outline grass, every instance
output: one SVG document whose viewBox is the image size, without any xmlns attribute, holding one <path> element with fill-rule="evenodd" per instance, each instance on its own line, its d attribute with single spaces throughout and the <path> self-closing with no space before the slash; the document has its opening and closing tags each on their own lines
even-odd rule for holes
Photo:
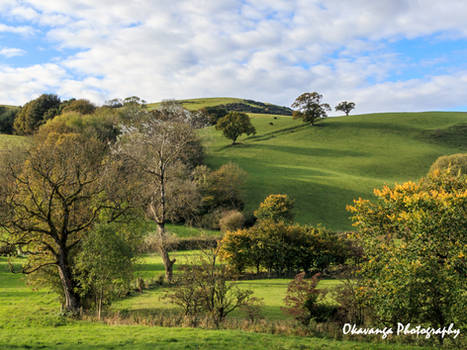
<svg viewBox="0 0 467 350">
<path fill-rule="evenodd" d="M 361 343 L 346 341 L 339 341 L 316 338 L 260 334 L 231 330 L 208 330 L 180 328 L 170 328 L 139 326 L 111 326 L 96 322 L 78 321 L 63 318 L 58 314 L 59 306 L 56 295 L 46 290 L 33 291 L 25 285 L 22 275 L 9 273 L 6 258 L 0 256 L 0 350 L 35 349 L 93 349 L 97 350 L 124 349 L 214 349 L 225 350 L 240 347 L 245 350 L 262 349 L 350 349 L 354 350 L 379 349 L 383 350 L 398 349 L 419 349 L 421 348 L 388 344 Z M 151 260 L 148 256 L 147 264 L 155 263 L 157 259 Z M 15 265 L 21 263 L 21 259 L 14 259 Z M 150 266 L 147 270 L 154 269 Z"/>
<path fill-rule="evenodd" d="M 290 316 L 282 312 L 281 307 L 286 306 L 283 302 L 290 279 L 261 279 L 255 280 L 238 281 L 234 283 L 241 288 L 253 290 L 255 296 L 263 299 L 264 304 L 263 311 L 265 317 L 272 320 L 288 319 Z M 165 288 L 156 288 L 158 289 L 147 290 L 140 294 L 120 300 L 113 304 L 113 310 L 146 310 L 169 309 L 174 307 L 159 298 L 169 289 Z M 143 257 L 137 266 L 136 275 L 146 279 L 155 279 L 164 273 L 164 269 L 162 259 L 157 254 L 148 254 Z M 199 251 L 180 251 L 171 253 L 171 257 L 175 257 L 178 261 L 175 265 L 175 274 L 180 264 L 184 264 L 199 253 Z M 318 289 L 334 289 L 342 281 L 329 279 L 320 281 Z M 242 317 L 241 313 L 234 313 L 232 317 Z M 331 303 L 334 301 L 328 296 L 326 301 Z"/>
<path fill-rule="evenodd" d="M 220 231 L 205 229 L 181 225 L 167 224 L 166 226 L 166 230 L 171 233 L 178 237 L 182 238 L 193 237 L 208 236 L 212 236 L 217 237 L 223 235 Z"/>
<path fill-rule="evenodd" d="M 25 136 L 10 135 L 4 134 L 0 134 L 0 150 L 5 149 L 12 147 L 22 146 L 27 144 L 29 142 L 29 138 Z"/>
<path fill-rule="evenodd" d="M 201 136 L 207 151 L 206 161 L 211 167 L 216 168 L 229 161 L 235 162 L 248 173 L 245 190 L 246 210 L 252 212 L 269 193 L 286 193 L 295 199 L 296 221 L 305 224 L 322 224 L 334 230 L 349 230 L 352 226 L 345 206 L 358 197 L 370 198 L 374 187 L 417 179 L 425 175 L 436 158 L 442 155 L 467 151 L 467 140 L 465 129 L 467 122 L 467 113 L 453 112 L 428 112 L 423 113 L 388 113 L 329 118 L 313 127 L 286 116 L 252 114 L 252 121 L 257 131 L 256 135 L 239 139 L 241 144 L 235 146 L 212 127 L 201 130 Z"/>
</svg>

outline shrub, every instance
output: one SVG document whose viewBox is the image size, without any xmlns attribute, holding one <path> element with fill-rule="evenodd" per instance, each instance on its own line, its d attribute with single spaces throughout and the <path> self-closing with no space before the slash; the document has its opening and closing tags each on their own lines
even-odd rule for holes
<svg viewBox="0 0 467 350">
<path fill-rule="evenodd" d="M 223 322 L 226 316 L 238 308 L 259 303 L 259 299 L 252 296 L 253 292 L 251 290 L 241 289 L 229 282 L 235 277 L 231 270 L 225 264 L 216 264 L 217 252 L 213 250 L 210 252 L 198 257 L 194 263 L 187 265 L 181 267 L 181 271 L 176 277 L 175 282 L 175 286 L 164 295 L 163 298 L 180 307 L 186 316 L 190 316 L 199 317 L 203 315 L 209 316 L 217 328 Z"/>
<path fill-rule="evenodd" d="M 439 171 L 443 170 L 450 169 L 452 174 L 456 175 L 459 171 L 462 174 L 467 174 L 467 153 L 460 153 L 456 154 L 441 156 L 430 166 L 429 174 L 433 174 L 435 171 Z"/>
<path fill-rule="evenodd" d="M 277 222 L 280 221 L 284 221 L 289 222 L 293 221 L 294 215 L 292 211 L 294 206 L 294 201 L 285 194 L 271 194 L 261 203 L 259 207 L 254 213 L 254 214 L 258 220 L 262 220 L 269 219 Z"/>
<path fill-rule="evenodd" d="M 294 279 L 289 283 L 286 297 L 284 298 L 284 302 L 287 306 L 287 308 L 283 308 L 284 311 L 290 314 L 304 325 L 308 325 L 311 319 L 314 319 L 318 322 L 326 321 L 328 317 L 326 307 L 321 307 L 317 304 L 318 300 L 323 298 L 327 292 L 319 289 L 318 291 L 317 286 L 319 282 L 319 274 L 314 274 L 310 280 L 305 280 L 305 271 L 296 275 Z"/>
<path fill-rule="evenodd" d="M 89 233 L 82 243 L 81 249 L 76 258 L 76 262 L 75 266 L 80 284 L 82 296 L 91 297 L 98 317 L 100 319 L 103 306 L 110 303 L 113 298 L 124 293 L 129 290 L 130 283 L 133 278 L 133 273 L 134 251 L 124 238 L 120 237 L 113 226 L 107 225 L 101 225 Z"/>
<path fill-rule="evenodd" d="M 198 208 L 198 224 L 204 228 L 219 229 L 219 221 L 224 211 L 229 210 L 242 210 L 244 205 L 243 198 L 243 187 L 247 173 L 233 163 L 228 163 L 223 165 L 218 169 L 212 171 L 204 165 L 199 166 L 194 169 L 192 176 L 201 197 L 200 204 Z"/>
<path fill-rule="evenodd" d="M 222 232 L 230 231 L 234 231 L 242 228 L 245 223 L 245 219 L 244 215 L 240 212 L 236 210 L 233 210 L 225 212 L 224 213 L 222 217 L 219 221 L 219 226 Z"/>
</svg>

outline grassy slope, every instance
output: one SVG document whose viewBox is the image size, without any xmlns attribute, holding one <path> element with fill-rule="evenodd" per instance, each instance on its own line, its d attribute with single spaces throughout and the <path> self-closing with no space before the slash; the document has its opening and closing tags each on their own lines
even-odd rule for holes
<svg viewBox="0 0 467 350">
<path fill-rule="evenodd" d="M 195 329 L 171 328 L 136 326 L 109 326 L 95 322 L 73 321 L 65 319 L 58 315 L 59 306 L 55 295 L 44 290 L 34 291 L 25 286 L 22 276 L 8 272 L 6 260 L 0 256 L 0 349 L 97 349 L 229 349 L 240 347 L 246 350 L 251 349 L 356 349 L 420 349 L 413 347 L 366 343 L 344 342 L 314 338 L 289 337 L 227 330 L 214 331 Z"/>
<path fill-rule="evenodd" d="M 269 193 L 286 193 L 296 200 L 297 220 L 302 223 L 316 224 L 321 223 L 330 228 L 338 230 L 347 230 L 351 228 L 345 206 L 360 196 L 370 198 L 374 187 L 416 179 L 424 175 L 433 161 L 441 155 L 467 151 L 467 131 L 459 126 L 467 125 L 467 113 L 445 112 L 429 112 L 424 113 L 392 113 L 330 118 L 313 127 L 284 116 L 252 115 L 252 120 L 257 130 L 257 135 L 239 139 L 242 144 L 234 146 L 212 127 L 201 131 L 202 138 L 207 150 L 207 161 L 210 166 L 217 167 L 229 161 L 237 163 L 248 172 L 246 191 L 247 210 L 253 210 Z"/>
</svg>

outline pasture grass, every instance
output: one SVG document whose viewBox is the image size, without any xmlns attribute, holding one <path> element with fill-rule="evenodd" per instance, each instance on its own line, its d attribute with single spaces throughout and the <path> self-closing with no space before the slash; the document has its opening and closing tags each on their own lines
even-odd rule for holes
<svg viewBox="0 0 467 350">
<path fill-rule="evenodd" d="M 238 347 L 246 350 L 261 349 L 343 349 L 362 350 L 379 349 L 383 350 L 398 349 L 422 349 L 418 347 L 392 344 L 359 343 L 348 341 L 341 341 L 319 338 L 275 335 L 254 333 L 234 330 L 208 330 L 188 328 L 169 328 L 125 325 L 113 326 L 98 322 L 78 321 L 65 318 L 59 314 L 59 305 L 56 294 L 43 289 L 34 291 L 27 287 L 22 275 L 9 272 L 7 259 L 0 256 L 0 350 L 35 349 L 53 349 L 62 350 L 86 349 L 97 350 L 124 349 L 213 349 L 226 350 Z M 157 257 L 146 257 L 141 265 L 149 264 L 149 268 L 139 270 L 159 270 L 150 264 L 157 263 Z M 23 259 L 16 258 L 12 261 L 17 269 Z M 259 281 L 260 289 L 268 289 L 268 283 Z M 271 291 L 268 301 L 274 299 Z M 132 305 L 137 306 L 133 297 Z M 195 251 L 187 254 L 196 254 Z"/>
<path fill-rule="evenodd" d="M 212 126 L 199 131 L 207 152 L 206 161 L 210 167 L 217 168 L 227 162 L 235 162 L 248 173 L 245 189 L 246 212 L 252 212 L 266 196 L 272 193 L 286 193 L 295 200 L 296 220 L 303 224 L 322 224 L 331 229 L 343 231 L 352 229 L 346 206 L 359 197 L 372 198 L 374 188 L 417 179 L 425 175 L 433 162 L 442 155 L 467 151 L 467 113 L 457 112 L 426 112 L 422 113 L 393 113 L 358 115 L 328 118 L 313 127 L 287 116 L 251 114 L 253 124 L 258 134 L 239 138 L 240 145 L 230 146 L 231 142 Z"/>
</svg>

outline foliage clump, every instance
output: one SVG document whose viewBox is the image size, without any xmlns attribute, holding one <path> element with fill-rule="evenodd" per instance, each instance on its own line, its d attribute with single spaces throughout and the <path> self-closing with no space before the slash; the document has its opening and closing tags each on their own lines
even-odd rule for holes
<svg viewBox="0 0 467 350">
<path fill-rule="evenodd" d="M 57 95 L 51 94 L 44 94 L 36 99 L 30 101 L 24 105 L 15 117 L 14 126 L 16 133 L 23 135 L 28 135 L 32 134 L 37 130 L 39 126 L 60 113 L 60 109 L 59 111 L 61 101 Z"/>
<path fill-rule="evenodd" d="M 273 273 L 279 275 L 294 273 L 298 271 L 308 271 L 313 270 L 322 271 L 331 265 L 344 263 L 351 253 L 348 242 L 336 233 L 322 228 L 315 228 L 286 223 L 282 221 L 262 220 L 249 229 L 242 229 L 226 233 L 220 244 L 221 250 L 221 257 L 239 272 L 243 272 L 248 268 L 254 268 L 258 274 L 264 268 L 269 274 Z"/>
<path fill-rule="evenodd" d="M 252 134 L 256 134 L 256 130 L 254 126 L 253 126 L 249 117 L 246 113 L 236 112 L 229 112 L 228 114 L 218 120 L 216 124 L 216 130 L 222 130 L 225 137 L 232 140 L 232 145 L 235 144 L 238 137 L 243 134 L 251 135 Z"/>
<path fill-rule="evenodd" d="M 430 166 L 429 174 L 433 174 L 436 171 L 441 171 L 445 170 L 450 169 L 451 173 L 454 174 L 460 173 L 461 174 L 467 175 L 467 153 L 457 153 L 459 154 L 454 154 L 442 156 L 438 157 L 434 163 Z"/>
<path fill-rule="evenodd" d="M 312 92 L 310 93 L 304 93 L 298 97 L 297 97 L 291 107 L 295 109 L 293 113 L 293 118 L 298 119 L 302 119 L 304 122 L 309 123 L 313 126 L 320 120 L 327 118 L 327 112 L 332 110 L 328 103 L 322 103 L 323 95 L 316 92 Z"/>
<path fill-rule="evenodd" d="M 448 171 L 436 171 L 417 182 L 411 182 L 375 190 L 376 200 L 357 199 L 348 209 L 351 213 L 356 229 L 355 238 L 361 242 L 366 260 L 361 265 L 358 272 L 360 283 L 360 291 L 374 311 L 375 318 L 385 323 L 406 322 L 430 323 L 433 327 L 442 328 L 452 323 L 464 330 L 467 324 L 465 310 L 467 306 L 467 234 L 467 176 L 453 174 Z"/>
<path fill-rule="evenodd" d="M 276 222 L 281 221 L 291 222 L 294 218 L 293 209 L 294 205 L 294 201 L 289 197 L 285 194 L 271 194 L 261 203 L 259 207 L 254 213 L 255 217 L 259 220 L 272 220 Z"/>
<path fill-rule="evenodd" d="M 289 283 L 286 296 L 283 301 L 287 307 L 283 308 L 284 311 L 291 315 L 305 326 L 309 324 L 311 319 L 315 319 L 317 322 L 326 321 L 326 316 L 324 311 L 327 308 L 323 305 L 319 305 L 318 302 L 322 300 L 326 294 L 326 291 L 317 289 L 320 273 L 313 275 L 311 279 L 305 279 L 305 272 L 301 272 Z"/>
</svg>

